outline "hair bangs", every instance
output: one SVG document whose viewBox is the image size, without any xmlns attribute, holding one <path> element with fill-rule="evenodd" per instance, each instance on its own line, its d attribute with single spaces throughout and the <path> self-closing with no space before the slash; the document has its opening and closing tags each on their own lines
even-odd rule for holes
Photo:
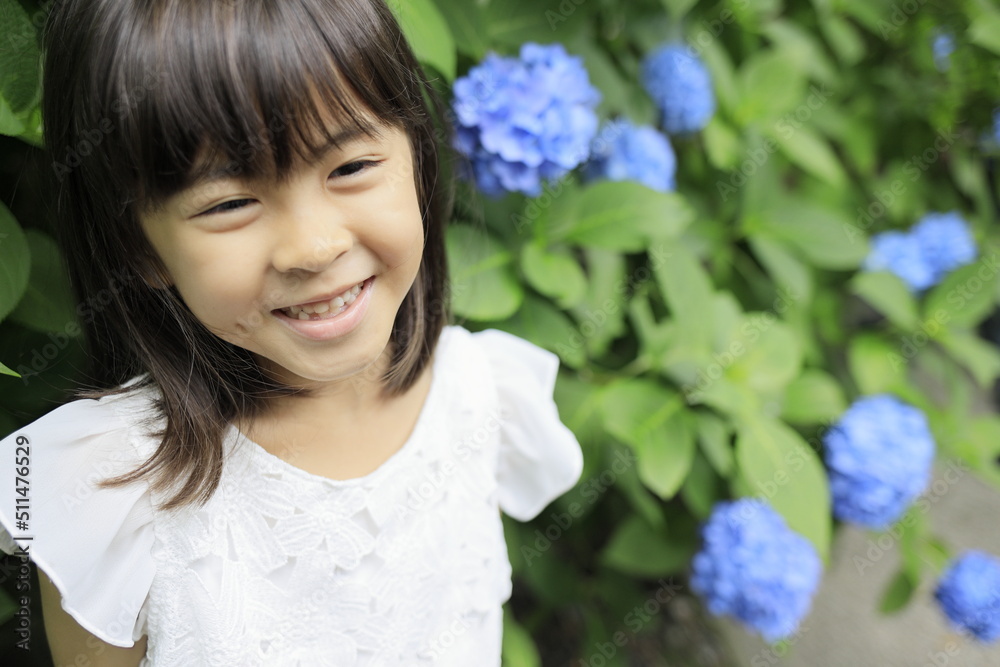
<svg viewBox="0 0 1000 667">
<path fill-rule="evenodd" d="M 160 15 L 148 17 L 148 38 L 135 42 L 144 45 L 116 79 L 122 97 L 130 90 L 145 90 L 145 98 L 122 121 L 129 163 L 135 165 L 134 195 L 141 208 L 156 208 L 172 196 L 198 182 L 224 176 L 253 180 L 269 178 L 284 180 L 297 160 L 314 161 L 329 147 L 338 148 L 338 134 L 352 132 L 377 137 L 380 127 L 403 124 L 408 129 L 423 122 L 421 103 L 413 98 L 408 70 L 383 47 L 391 40 L 371 3 L 307 0 L 291 3 L 251 0 L 225 3 L 192 2 L 164 3 Z M 345 10 L 353 15 L 353 21 L 342 21 Z M 330 10 L 335 3 L 341 16 Z"/>
</svg>

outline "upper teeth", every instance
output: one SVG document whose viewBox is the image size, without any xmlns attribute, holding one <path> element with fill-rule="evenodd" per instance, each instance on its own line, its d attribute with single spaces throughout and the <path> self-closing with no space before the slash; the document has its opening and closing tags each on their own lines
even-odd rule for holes
<svg viewBox="0 0 1000 667">
<path fill-rule="evenodd" d="M 311 314 L 322 314 L 332 310 L 336 311 L 345 305 L 352 303 L 362 288 L 363 280 L 340 295 L 339 295 L 327 301 L 299 306 L 292 306 L 282 309 L 287 314 L 294 318 L 305 319 L 310 319 Z"/>
</svg>

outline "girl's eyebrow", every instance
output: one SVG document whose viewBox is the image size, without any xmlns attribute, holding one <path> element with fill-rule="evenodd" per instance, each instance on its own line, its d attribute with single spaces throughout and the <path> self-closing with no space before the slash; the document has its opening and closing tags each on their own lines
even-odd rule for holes
<svg viewBox="0 0 1000 667">
<path fill-rule="evenodd" d="M 367 132 L 363 128 L 354 127 L 342 129 L 324 142 L 320 148 L 320 159 L 324 158 L 337 146 L 357 140 L 363 136 L 368 136 L 374 129 L 369 127 Z M 222 165 L 218 165 L 199 174 L 192 182 L 187 191 L 191 192 L 222 180 L 233 178 L 232 163 Z"/>
</svg>

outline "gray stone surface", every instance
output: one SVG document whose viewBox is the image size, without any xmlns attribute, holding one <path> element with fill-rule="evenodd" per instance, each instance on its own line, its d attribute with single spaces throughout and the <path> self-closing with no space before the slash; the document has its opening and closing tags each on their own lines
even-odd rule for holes
<svg viewBox="0 0 1000 667">
<path fill-rule="evenodd" d="M 830 563 L 811 609 L 788 652 L 778 657 L 763 640 L 732 621 L 719 621 L 719 630 L 728 642 L 738 667 L 925 667 L 1000 667 L 1000 641 L 986 646 L 951 630 L 932 597 L 935 580 L 928 573 L 908 607 L 894 615 L 883 616 L 877 611 L 881 594 L 899 567 L 900 552 L 896 541 L 876 543 L 880 534 L 844 525 L 834 535 Z M 1000 491 L 969 472 L 946 474 L 947 466 L 939 462 L 935 466 L 934 481 L 923 497 L 930 503 L 927 515 L 930 531 L 942 539 L 955 555 L 973 547 L 1000 556 Z"/>
</svg>

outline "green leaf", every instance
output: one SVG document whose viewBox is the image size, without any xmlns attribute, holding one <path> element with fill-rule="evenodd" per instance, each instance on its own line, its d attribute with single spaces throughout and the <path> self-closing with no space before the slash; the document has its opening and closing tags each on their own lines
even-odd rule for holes
<svg viewBox="0 0 1000 667">
<path fill-rule="evenodd" d="M 522 247 L 521 260 L 521 267 L 529 284 L 541 293 L 554 298 L 561 308 L 566 308 L 575 305 L 585 296 L 587 285 L 586 278 L 579 264 L 571 253 L 564 249 L 549 249 L 538 243 L 532 243 Z"/>
<path fill-rule="evenodd" d="M 16 114 L 10 108 L 9 104 L 0 96 L 0 134 L 11 136 L 18 136 L 26 130 L 25 122 Z"/>
<path fill-rule="evenodd" d="M 797 65 L 778 50 L 759 51 L 750 56 L 739 72 L 740 103 L 735 112 L 735 116 L 740 125 L 765 124 L 790 111 L 803 100 L 805 87 L 805 80 Z"/>
<path fill-rule="evenodd" d="M 506 319 L 503 324 L 504 328 L 512 333 L 535 343 L 558 354 L 564 363 L 573 368 L 580 368 L 586 364 L 586 352 L 582 346 L 572 345 L 573 341 L 579 340 L 579 332 L 570 319 L 546 301 L 530 294 L 525 294 L 522 304 L 515 314 Z"/>
<path fill-rule="evenodd" d="M 816 369 L 805 369 L 801 375 L 790 383 L 786 390 L 782 413 L 782 418 L 792 422 L 804 424 L 813 424 L 835 419 L 845 411 L 847 406 L 843 392 L 839 384 L 826 372 Z"/>
<path fill-rule="evenodd" d="M 515 49 L 528 42 L 547 44 L 557 41 L 567 41 L 584 25 L 590 9 L 588 6 L 569 3 L 562 5 L 555 3 L 541 5 L 533 0 L 492 0 L 483 7 L 484 20 L 491 43 L 505 46 Z"/>
<path fill-rule="evenodd" d="M 734 465 L 734 458 L 733 449 L 730 443 L 731 430 L 726 422 L 711 412 L 699 411 L 696 415 L 698 434 L 698 442 L 702 452 L 718 474 L 723 478 L 727 478 L 731 475 Z"/>
<path fill-rule="evenodd" d="M 24 294 L 28 284 L 31 262 L 31 256 L 27 240 L 19 225 L 11 213 L 1 201 L 0 204 L 0 321 L 12 312 Z"/>
<path fill-rule="evenodd" d="M 741 475 L 749 485 L 755 496 L 768 502 L 773 509 L 783 516 L 791 529 L 809 539 L 825 563 L 828 559 L 831 525 L 829 489 L 827 477 L 817 455 L 796 432 L 781 422 L 758 415 L 740 423 L 737 428 L 736 457 Z"/>
<path fill-rule="evenodd" d="M 905 568 L 900 568 L 896 574 L 885 588 L 879 603 L 879 609 L 881 613 L 887 615 L 899 611 L 906 606 L 912 597 L 917 587 L 905 570 Z"/>
<path fill-rule="evenodd" d="M 580 324 L 589 354 L 597 358 L 605 353 L 612 340 L 625 332 L 626 294 L 628 283 L 626 278 L 625 261 L 620 253 L 598 248 L 583 248 L 588 281 L 586 294 L 583 301 L 572 309 L 572 313 Z"/>
<path fill-rule="evenodd" d="M 20 374 L 12 370 L 1 362 L 0 363 L 0 374 L 3 374 L 15 377 L 21 377 Z"/>
<path fill-rule="evenodd" d="M 504 605 L 502 641 L 502 661 L 503 667 L 541 667 L 541 660 L 534 642 L 529 632 L 518 623 L 509 607 Z"/>
<path fill-rule="evenodd" d="M 732 170 L 738 165 L 743 156 L 743 145 L 739 134 L 734 130 L 718 115 L 714 115 L 704 129 L 703 134 L 706 153 L 711 164 L 719 170 Z"/>
<path fill-rule="evenodd" d="M 456 45 L 457 49 L 477 62 L 483 59 L 488 50 L 487 33 L 486 25 L 480 3 L 472 2 L 465 0 L 434 0 L 441 14 L 447 22 Z"/>
<path fill-rule="evenodd" d="M 989 257 L 982 257 L 977 262 L 957 268 L 946 276 L 926 297 L 924 315 L 926 321 L 935 320 L 939 322 L 961 327 L 974 327 L 989 315 L 995 303 L 995 295 L 997 291 L 997 276 L 1000 271 L 994 254 Z"/>
<path fill-rule="evenodd" d="M 678 236 L 694 219 L 694 212 L 679 194 L 657 192 L 641 184 L 627 181 L 600 181 L 585 188 L 577 201 L 571 226 L 565 233 L 565 240 L 587 246 L 634 252 L 645 250 L 653 240 Z"/>
<path fill-rule="evenodd" d="M 680 22 L 689 11 L 696 4 L 697 0 L 661 0 L 664 7 L 670 14 L 673 21 Z"/>
<path fill-rule="evenodd" d="M 865 271 L 857 274 L 851 282 L 852 289 L 896 325 L 907 330 L 915 329 L 919 323 L 919 319 L 916 301 L 904 282 L 896 275 L 888 271 Z"/>
<path fill-rule="evenodd" d="M 760 230 L 777 239 L 786 241 L 798 250 L 806 259 L 819 268 L 841 270 L 858 268 L 869 251 L 867 240 L 857 234 L 851 220 L 839 209 L 827 208 L 812 202 L 799 199 L 783 198 L 760 214 L 751 223 L 750 234 Z"/>
<path fill-rule="evenodd" d="M 983 389 L 990 389 L 1000 374 L 1000 354 L 995 345 L 987 343 L 972 333 L 951 329 L 942 334 L 939 338 L 940 342 L 953 358 L 966 367 Z"/>
<path fill-rule="evenodd" d="M 851 374 L 861 394 L 869 395 L 893 391 L 896 386 L 905 379 L 906 359 L 903 358 L 899 349 L 873 334 L 860 334 L 851 341 L 848 351 L 848 361 Z"/>
<path fill-rule="evenodd" d="M 512 315 L 520 306 L 524 298 L 523 289 L 513 270 L 511 254 L 485 230 L 478 230 L 468 225 L 454 224 L 447 229 L 446 243 L 454 310 L 455 314 L 475 320 L 502 320 Z"/>
<path fill-rule="evenodd" d="M 665 240 L 660 243 L 659 255 L 666 258 L 655 265 L 654 274 L 661 292 L 668 306 L 675 325 L 674 352 L 678 353 L 678 347 L 682 350 L 698 350 L 709 353 L 714 334 L 714 327 L 712 310 L 714 290 L 708 274 L 692 251 L 680 241 Z"/>
<path fill-rule="evenodd" d="M 612 383 L 605 389 L 602 410 L 606 430 L 621 441 L 632 446 L 639 461 L 639 474 L 644 484 L 664 499 L 672 498 L 679 489 L 690 468 L 694 453 L 694 434 L 688 423 L 681 399 L 673 392 L 652 381 L 637 379 L 623 379 Z"/>
<path fill-rule="evenodd" d="M 846 175 L 840 162 L 827 141 L 804 125 L 793 129 L 792 125 L 779 123 L 769 133 L 789 160 L 810 173 L 835 187 L 842 187 L 846 181 Z"/>
<path fill-rule="evenodd" d="M 984 12 L 975 19 L 968 28 L 969 41 L 992 51 L 996 54 L 1000 55 L 1000 13 L 992 12 Z"/>
<path fill-rule="evenodd" d="M 399 22 L 408 41 L 418 59 L 423 63 L 429 64 L 443 74 L 449 81 L 454 80 L 456 73 L 456 61 L 455 44 L 447 22 L 432 0 L 389 0 L 388 4 Z"/>
<path fill-rule="evenodd" d="M 837 15 L 829 14 L 818 22 L 833 50 L 842 63 L 849 66 L 858 62 L 864 55 L 864 42 L 852 24 Z"/>
<path fill-rule="evenodd" d="M 767 395 L 784 390 L 787 384 L 799 374 L 803 356 L 803 342 L 789 326 L 781 321 L 771 312 L 759 313 L 747 313 L 741 326 L 726 353 L 734 359 L 725 369 L 727 378 L 735 384 L 740 384 L 755 392 Z M 722 361 L 728 361 L 728 357 L 724 357 Z"/>
<path fill-rule="evenodd" d="M 29 109 L 38 101 L 40 93 L 40 53 L 38 48 L 37 33 L 28 14 L 16 0 L 0 0 L 0 25 L 2 29 L 4 48 L 0 48 L 0 96 L 9 106 L 10 110 L 16 114 Z"/>
<path fill-rule="evenodd" d="M 30 228 L 25 233 L 31 255 L 31 262 L 29 282 L 25 294 L 9 317 L 25 326 L 44 332 L 69 333 L 78 328 L 76 321 L 75 305 L 69 282 L 58 246 L 47 234 Z"/>
<path fill-rule="evenodd" d="M 720 498 L 721 494 L 717 488 L 718 479 L 713 469 L 704 456 L 696 455 L 693 460 L 691 469 L 681 488 L 681 495 L 685 504 L 699 521 L 705 519 L 710 515 L 715 504 Z"/>
<path fill-rule="evenodd" d="M 650 578 L 663 576 L 682 570 L 692 555 L 692 550 L 688 544 L 675 540 L 669 539 L 663 530 L 655 530 L 640 517 L 634 515 L 627 518 L 623 524 L 619 526 L 600 555 L 600 563 L 631 576 Z"/>
<path fill-rule="evenodd" d="M 770 277 L 796 302 L 809 303 L 813 292 L 813 278 L 810 269 L 803 262 L 790 252 L 785 244 L 770 238 L 755 235 L 749 238 L 749 243 L 754 253 L 767 270 Z"/>
</svg>

